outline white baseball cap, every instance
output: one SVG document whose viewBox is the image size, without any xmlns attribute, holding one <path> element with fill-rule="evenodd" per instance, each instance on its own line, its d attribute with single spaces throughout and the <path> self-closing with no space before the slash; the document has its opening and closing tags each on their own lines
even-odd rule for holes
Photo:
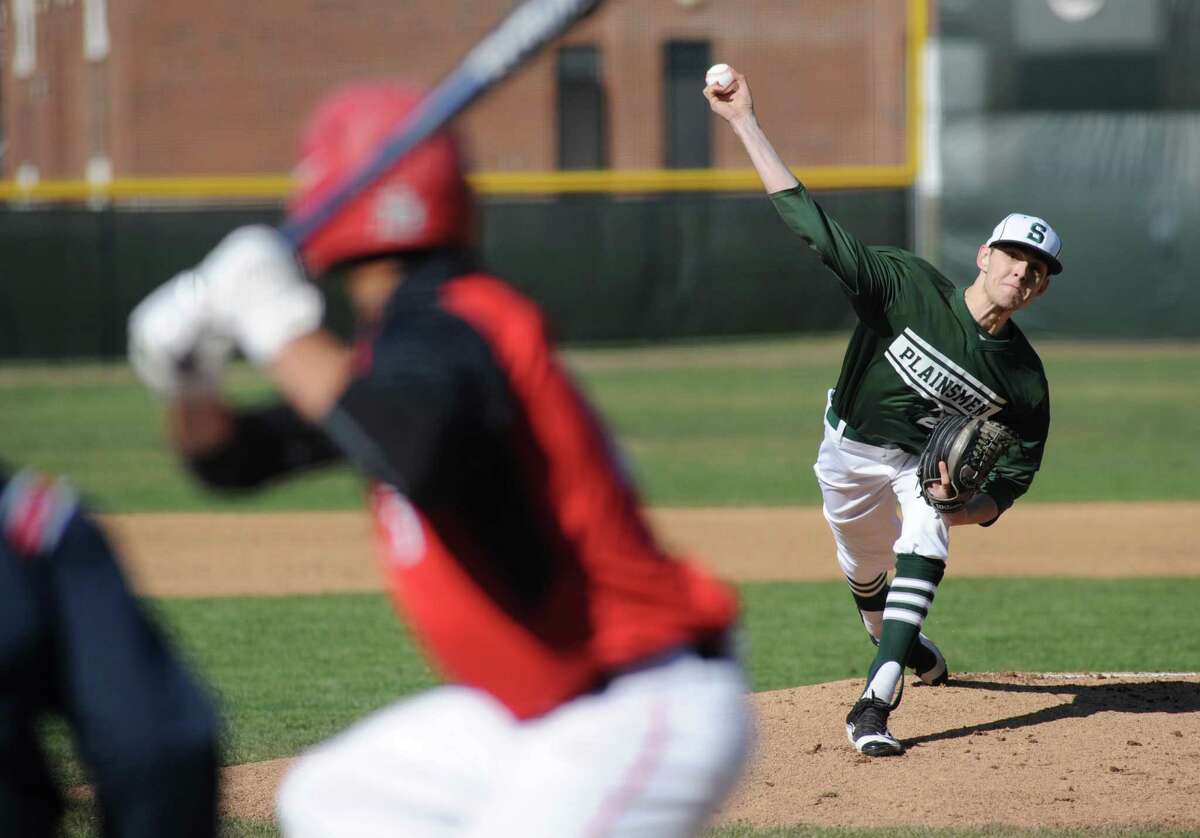
<svg viewBox="0 0 1200 838">
<path fill-rule="evenodd" d="M 989 247 L 999 243 L 1008 243 L 1028 248 L 1037 251 L 1044 256 L 1048 264 L 1050 274 L 1059 274 L 1063 268 L 1059 258 L 1062 248 L 1062 242 L 1056 231 L 1044 220 L 1034 216 L 1018 213 L 1012 213 L 1007 216 L 995 227 L 991 236 L 986 243 Z"/>
</svg>

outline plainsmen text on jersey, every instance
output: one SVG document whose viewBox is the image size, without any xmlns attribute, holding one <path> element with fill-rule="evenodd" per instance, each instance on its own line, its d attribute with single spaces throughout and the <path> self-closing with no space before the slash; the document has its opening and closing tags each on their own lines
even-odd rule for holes
<svg viewBox="0 0 1200 838">
<path fill-rule="evenodd" d="M 989 416 L 1011 428 L 1022 440 L 1002 458 L 983 491 L 993 497 L 1002 512 L 1028 489 L 1041 462 L 1049 425 L 1048 385 L 1040 359 L 1016 324 L 1010 321 L 1004 338 L 991 337 L 976 323 L 965 304 L 963 291 L 927 262 L 902 248 L 865 246 L 825 213 L 802 186 L 772 194 L 773 203 L 787 225 L 805 240 L 840 281 L 859 319 L 845 356 L 831 408 L 863 441 L 879 445 L 895 445 L 919 455 L 935 422 L 946 413 Z"/>
</svg>

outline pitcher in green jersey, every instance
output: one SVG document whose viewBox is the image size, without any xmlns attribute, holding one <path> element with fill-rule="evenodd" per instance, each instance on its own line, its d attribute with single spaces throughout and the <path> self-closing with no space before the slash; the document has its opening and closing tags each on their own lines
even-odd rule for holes
<svg viewBox="0 0 1200 838">
<path fill-rule="evenodd" d="M 1041 462 L 1049 424 L 1048 388 L 1041 361 L 1011 317 L 1048 290 L 1051 275 L 1061 272 L 1061 239 L 1045 220 L 1015 212 L 1002 220 L 976 254 L 977 276 L 964 292 L 927 262 L 900 248 L 865 246 L 824 212 L 776 153 L 757 120 L 746 76 L 734 70 L 730 84 L 707 86 L 703 92 L 713 111 L 727 121 L 743 144 L 780 216 L 838 278 L 858 318 L 836 385 L 829 393 L 823 439 L 814 468 L 823 496 L 823 510 L 836 542 L 837 557 L 865 626 L 877 648 L 863 692 L 846 719 L 847 736 L 859 752 L 876 757 L 903 753 L 903 745 L 886 725 L 903 692 L 903 665 L 909 666 L 925 683 L 942 684 L 949 678 L 944 656 L 920 631 L 946 567 L 950 526 L 970 524 L 990 525 L 1027 490 Z M 961 511 L 940 515 L 919 494 L 915 466 L 933 425 L 946 413 L 991 416 L 1015 431 L 1021 441 L 1002 458 L 979 494 Z"/>
</svg>

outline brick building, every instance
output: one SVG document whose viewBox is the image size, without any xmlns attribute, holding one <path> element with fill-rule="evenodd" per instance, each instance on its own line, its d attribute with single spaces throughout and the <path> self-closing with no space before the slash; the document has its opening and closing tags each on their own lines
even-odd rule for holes
<svg viewBox="0 0 1200 838">
<path fill-rule="evenodd" d="M 5 180 L 33 182 L 143 178 L 283 175 L 292 163 L 299 121 L 321 94 L 337 83 L 365 76 L 395 75 L 426 83 L 437 81 L 514 4 L 511 0 L 211 0 L 204 4 L 172 0 L 9 0 L 3 7 L 3 66 L 0 70 L 0 172 Z M 899 166 L 906 162 L 906 1 L 878 0 L 609 0 L 600 11 L 471 109 L 461 122 L 477 171 L 524 172 L 581 169 L 745 168 L 747 161 L 731 132 L 718 130 L 700 94 L 705 66 L 723 60 L 747 71 L 770 129 L 785 159 L 796 166 Z"/>
</svg>

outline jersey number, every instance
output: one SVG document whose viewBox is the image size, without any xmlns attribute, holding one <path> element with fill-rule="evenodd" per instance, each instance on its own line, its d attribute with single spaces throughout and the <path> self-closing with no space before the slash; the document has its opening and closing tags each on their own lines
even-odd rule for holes
<svg viewBox="0 0 1200 838">
<path fill-rule="evenodd" d="M 376 517 L 386 539 L 390 560 L 404 567 L 410 567 L 418 563 L 424 558 L 426 547 L 422 523 L 419 515 L 407 499 L 390 487 L 377 486 L 375 490 L 374 505 Z"/>
</svg>

